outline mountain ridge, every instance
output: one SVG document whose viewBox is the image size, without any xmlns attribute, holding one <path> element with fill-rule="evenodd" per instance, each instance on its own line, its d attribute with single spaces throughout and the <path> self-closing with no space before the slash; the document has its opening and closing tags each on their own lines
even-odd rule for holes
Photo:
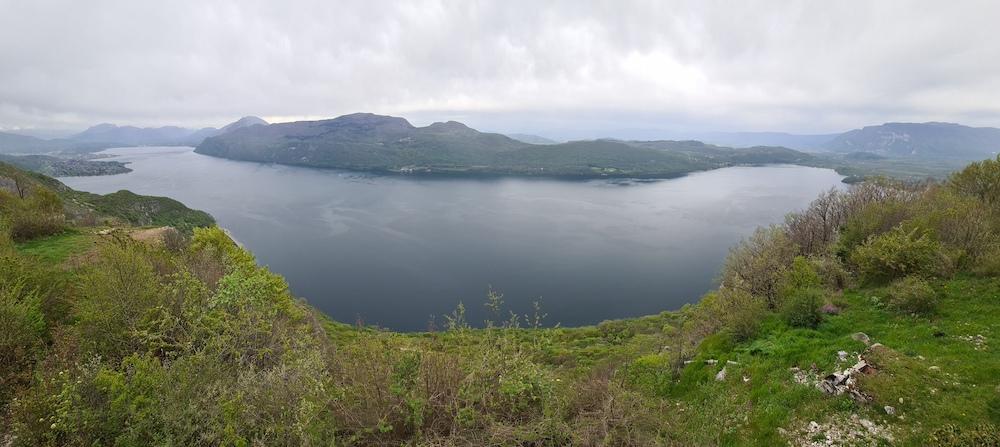
<svg viewBox="0 0 1000 447">
<path fill-rule="evenodd" d="M 585 177 L 674 177 L 690 172 L 740 164 L 802 162 L 813 157 L 791 149 L 755 147 L 746 149 L 732 149 L 690 141 L 635 142 L 611 139 L 586 140 L 549 144 L 530 144 L 501 134 L 482 132 L 455 121 L 439 122 L 417 128 L 404 118 L 368 113 L 354 113 L 330 119 L 282 123 L 246 128 L 206 139 L 196 149 L 196 153 L 240 160 L 330 168 L 410 174 L 472 174 Z"/>
<path fill-rule="evenodd" d="M 837 153 L 862 152 L 905 157 L 979 159 L 987 157 L 1000 151 L 1000 129 L 991 127 L 972 127 L 954 123 L 936 122 L 915 123 L 889 122 L 880 125 L 868 126 L 842 133 L 825 145 L 826 149 Z"/>
</svg>

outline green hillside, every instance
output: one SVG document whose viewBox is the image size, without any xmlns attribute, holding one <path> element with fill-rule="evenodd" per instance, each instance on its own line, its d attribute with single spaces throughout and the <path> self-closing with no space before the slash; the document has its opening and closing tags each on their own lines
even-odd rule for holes
<svg viewBox="0 0 1000 447">
<path fill-rule="evenodd" d="M 258 264 L 216 227 L 197 228 L 171 243 L 147 243 L 125 226 L 110 234 L 74 216 L 85 197 L 51 180 L 0 165 L 0 204 L 5 212 L 0 257 L 0 444 L 18 446 L 262 445 L 591 446 L 706 445 L 999 445 L 1000 437 L 1000 359 L 996 346 L 1000 317 L 1000 167 L 999 159 L 974 164 L 940 184 L 864 183 L 822 195 L 806 209 L 788 216 L 784 224 L 760 229 L 732 250 L 720 275 L 720 288 L 678 311 L 578 328 L 547 328 L 543 308 L 528 316 L 508 313 L 498 290 L 483 299 L 495 316 L 486 322 L 467 322 L 462 303 L 434 331 L 403 334 L 333 322 L 290 294 L 285 280 Z M 36 213 L 39 221 L 61 221 L 64 225 L 10 240 L 17 224 L 9 210 Z M 31 189 L 23 194 L 13 187 L 16 174 L 26 177 Z"/>
<path fill-rule="evenodd" d="M 791 149 L 758 147 L 745 149 L 722 148 L 697 142 L 632 142 L 612 140 L 575 141 L 549 144 L 529 144 L 498 134 L 480 132 L 457 122 L 435 123 L 425 127 L 415 127 L 402 118 L 359 113 L 328 120 L 282 123 L 243 129 L 207 139 L 196 148 L 197 153 L 240 160 L 319 167 L 398 173 L 414 175 L 427 174 L 468 175 L 472 174 L 573 177 L 675 177 L 686 173 L 735 165 L 778 163 L 806 163 L 815 157 Z"/>
</svg>

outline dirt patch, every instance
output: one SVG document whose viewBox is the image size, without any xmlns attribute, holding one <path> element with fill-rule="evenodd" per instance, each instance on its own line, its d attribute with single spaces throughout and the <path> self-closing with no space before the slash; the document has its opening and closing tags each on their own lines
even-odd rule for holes
<svg viewBox="0 0 1000 447">
<path fill-rule="evenodd" d="M 166 239 L 168 233 L 176 231 L 173 227 L 166 226 L 162 227 L 138 230 L 133 231 L 129 234 L 131 238 L 137 241 L 153 244 L 163 244 Z"/>
</svg>

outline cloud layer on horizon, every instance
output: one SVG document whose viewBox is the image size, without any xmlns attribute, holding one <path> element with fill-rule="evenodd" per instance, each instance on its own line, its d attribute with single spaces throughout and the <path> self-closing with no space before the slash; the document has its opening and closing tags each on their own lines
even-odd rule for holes
<svg viewBox="0 0 1000 447">
<path fill-rule="evenodd" d="M 634 130 L 782 130 L 796 132 L 828 132 L 887 121 L 952 121 L 975 125 L 1000 125 L 1000 3 L 985 1 L 882 1 L 876 2 L 554 1 L 453 2 L 439 1 L 293 1 L 244 0 L 147 2 L 143 1 L 0 1 L 0 129 L 82 127 L 101 122 L 142 125 L 218 126 L 248 113 L 279 120 L 327 117 L 358 111 L 402 115 L 418 123 L 455 118 L 479 128 L 590 137 Z"/>
</svg>

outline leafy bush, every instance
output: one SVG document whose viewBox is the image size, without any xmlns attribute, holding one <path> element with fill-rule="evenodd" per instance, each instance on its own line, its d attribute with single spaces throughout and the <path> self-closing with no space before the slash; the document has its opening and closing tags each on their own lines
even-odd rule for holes
<svg viewBox="0 0 1000 447">
<path fill-rule="evenodd" d="M 839 258 L 829 255 L 825 256 L 810 257 L 809 261 L 812 267 L 816 272 L 822 285 L 827 288 L 835 290 L 839 290 L 848 287 L 851 279 L 850 275 L 843 265 Z"/>
<path fill-rule="evenodd" d="M 906 313 L 911 313 L 926 314 L 931 313 L 936 309 L 938 302 L 938 295 L 928 282 L 918 277 L 911 276 L 895 281 L 889 286 L 888 291 L 889 305 L 893 308 Z"/>
<path fill-rule="evenodd" d="M 797 290 L 812 288 L 817 288 L 822 285 L 820 277 L 812 263 L 802 256 L 796 256 L 789 267 L 784 273 L 780 282 L 780 292 L 782 296 L 793 293 Z"/>
<path fill-rule="evenodd" d="M 934 187 L 928 190 L 921 200 L 914 204 L 915 217 L 903 225 L 910 227 L 926 228 L 937 241 L 956 252 L 954 258 L 963 266 L 976 265 L 990 247 L 999 242 L 995 230 L 1000 229 L 997 219 L 997 211 L 987 206 L 974 197 L 960 195 L 947 188 Z"/>
<path fill-rule="evenodd" d="M 992 206 L 1000 205 L 1000 155 L 995 159 L 990 159 L 970 164 L 960 172 L 955 173 L 949 178 L 948 185 L 954 190 L 962 194 L 976 198 Z"/>
<path fill-rule="evenodd" d="M 984 248 L 984 252 L 976 264 L 972 267 L 972 271 L 977 274 L 987 276 L 995 276 L 1000 275 L 1000 244 L 992 244 L 989 246 Z"/>
<path fill-rule="evenodd" d="M 822 320 L 821 306 L 824 304 L 825 293 L 820 289 L 814 288 L 807 288 L 805 289 L 796 289 L 786 297 L 782 309 L 782 315 L 787 323 L 794 327 L 816 328 Z"/>
<path fill-rule="evenodd" d="M 61 232 L 66 229 L 65 217 L 62 211 L 62 202 L 56 194 L 46 189 L 34 188 L 22 198 L 0 190 L 0 220 L 6 220 L 6 226 L 11 237 L 16 241 L 24 241 Z"/>
<path fill-rule="evenodd" d="M 773 226 L 766 228 L 760 228 L 750 237 L 732 249 L 724 264 L 721 281 L 723 287 L 747 292 L 752 296 L 765 302 L 770 309 L 778 308 L 780 282 L 788 265 L 790 265 L 797 252 L 796 247 L 787 236 L 781 227 Z"/>
<path fill-rule="evenodd" d="M 734 339 L 740 341 L 752 339 L 757 334 L 761 321 L 768 312 L 763 302 L 754 298 L 746 292 L 737 290 L 725 289 L 717 292 L 717 301 L 719 317 L 723 322 L 724 327 L 732 333 Z"/>
<path fill-rule="evenodd" d="M 841 233 L 836 245 L 836 253 L 843 258 L 847 257 L 858 247 L 873 237 L 890 231 L 912 215 L 910 203 L 898 200 L 893 200 L 884 202 L 873 203 L 865 206 L 849 217 L 841 230 Z"/>
<path fill-rule="evenodd" d="M 857 267 L 864 280 L 870 282 L 886 281 L 911 275 L 924 276 L 932 276 L 946 273 L 950 267 L 950 262 L 942 252 L 940 244 L 918 228 L 907 230 L 901 225 L 889 232 L 872 238 L 864 244 L 856 248 L 850 259 Z"/>
<path fill-rule="evenodd" d="M 147 311 L 155 305 L 160 298 L 161 287 L 145 247 L 137 243 L 124 240 L 104 246 L 99 261 L 81 280 L 81 294 L 77 306 L 78 327 L 87 342 L 85 347 L 91 352 L 112 359 L 119 359 L 131 352 L 141 350 L 135 333 Z"/>
<path fill-rule="evenodd" d="M 27 384 L 31 376 L 32 366 L 43 345 L 46 327 L 41 307 L 41 299 L 37 291 L 28 289 L 22 281 L 0 287 L 0 411 L 4 408 L 16 388 Z"/>
</svg>

